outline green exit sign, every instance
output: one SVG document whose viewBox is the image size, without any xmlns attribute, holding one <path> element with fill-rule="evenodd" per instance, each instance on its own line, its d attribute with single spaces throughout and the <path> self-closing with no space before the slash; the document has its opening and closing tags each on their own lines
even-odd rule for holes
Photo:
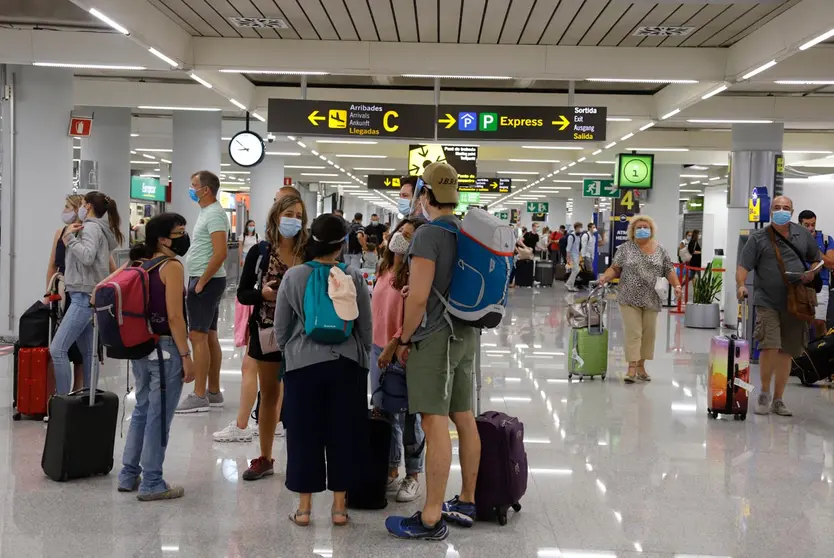
<svg viewBox="0 0 834 558">
<path fill-rule="evenodd" d="M 528 213 L 549 213 L 549 202 L 541 202 L 527 201 L 526 208 Z"/>
<path fill-rule="evenodd" d="M 583 197 L 605 197 L 616 198 L 618 194 L 618 189 L 614 184 L 614 179 L 593 179 L 585 178 L 583 181 Z"/>
</svg>

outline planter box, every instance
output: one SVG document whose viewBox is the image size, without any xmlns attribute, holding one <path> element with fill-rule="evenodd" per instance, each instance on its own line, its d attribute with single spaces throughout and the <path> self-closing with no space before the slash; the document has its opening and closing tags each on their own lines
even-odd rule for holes
<svg viewBox="0 0 834 558">
<path fill-rule="evenodd" d="M 718 303 L 708 304 L 698 304 L 690 303 L 686 305 L 684 324 L 686 327 L 706 329 L 714 329 L 720 327 L 720 307 Z"/>
</svg>

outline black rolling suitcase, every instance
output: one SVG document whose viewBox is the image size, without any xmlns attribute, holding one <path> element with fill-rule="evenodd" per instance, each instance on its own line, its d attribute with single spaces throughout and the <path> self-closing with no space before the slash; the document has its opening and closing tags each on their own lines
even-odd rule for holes
<svg viewBox="0 0 834 558">
<path fill-rule="evenodd" d="M 379 414 L 373 410 L 368 410 L 366 438 L 358 440 L 357 447 L 359 458 L 355 465 L 353 479 L 347 492 L 347 507 L 353 509 L 383 509 L 388 505 L 386 496 L 388 477 L 389 459 L 392 425 L 390 420 L 383 415 Z"/>
<path fill-rule="evenodd" d="M 560 281 L 565 281 L 569 278 L 569 273 L 564 263 L 558 263 L 554 265 L 554 279 Z"/>
<path fill-rule="evenodd" d="M 516 264 L 515 282 L 517 287 L 532 287 L 534 280 L 534 264 L 533 260 L 519 260 Z"/>
<path fill-rule="evenodd" d="M 535 269 L 535 280 L 543 287 L 550 287 L 553 285 L 554 277 L 554 264 L 550 261 L 540 260 L 536 262 Z"/>
<path fill-rule="evenodd" d="M 801 356 L 792 360 L 791 375 L 798 377 L 803 385 L 810 386 L 821 380 L 831 377 L 834 372 L 834 333 L 830 333 L 825 336 L 811 342 Z"/>
<path fill-rule="evenodd" d="M 119 398 L 116 394 L 96 389 L 98 381 L 101 353 L 99 348 L 99 356 L 94 360 L 91 381 L 91 389 L 84 389 L 65 395 L 54 395 L 49 402 L 49 420 L 42 459 L 42 468 L 45 474 L 53 480 L 61 482 L 74 479 L 109 474 L 114 464 L 114 449 L 119 407 Z M 98 347 L 98 337 L 94 319 L 94 338 Z"/>
</svg>

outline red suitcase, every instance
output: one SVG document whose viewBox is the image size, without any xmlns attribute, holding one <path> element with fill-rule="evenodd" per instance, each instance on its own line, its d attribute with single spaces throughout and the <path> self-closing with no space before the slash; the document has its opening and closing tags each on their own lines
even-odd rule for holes
<svg viewBox="0 0 834 558">
<path fill-rule="evenodd" d="M 17 411 L 16 420 L 20 415 L 37 416 L 46 416 L 48 399 L 54 390 L 53 370 L 48 347 L 33 348 L 27 347 L 20 347 L 18 355 L 18 372 L 16 402 Z"/>
</svg>

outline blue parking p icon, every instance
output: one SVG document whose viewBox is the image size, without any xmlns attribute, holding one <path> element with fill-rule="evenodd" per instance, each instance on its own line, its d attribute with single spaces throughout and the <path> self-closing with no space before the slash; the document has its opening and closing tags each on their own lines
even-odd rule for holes
<svg viewBox="0 0 834 558">
<path fill-rule="evenodd" d="M 458 116 L 458 126 L 460 131 L 477 131 L 478 127 L 478 116 L 476 112 L 460 112 Z"/>
</svg>

